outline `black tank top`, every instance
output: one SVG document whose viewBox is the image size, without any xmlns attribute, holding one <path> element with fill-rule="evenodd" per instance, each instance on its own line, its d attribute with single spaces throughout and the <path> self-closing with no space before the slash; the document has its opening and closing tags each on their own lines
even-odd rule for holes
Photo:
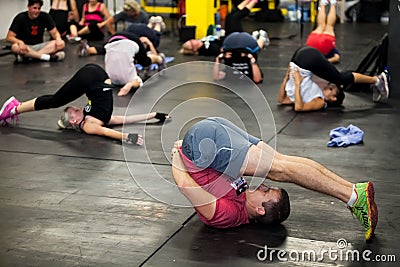
<svg viewBox="0 0 400 267">
<path fill-rule="evenodd" d="M 83 113 L 84 111 L 84 117 L 91 116 L 101 120 L 104 124 L 108 124 L 111 118 L 113 110 L 113 101 L 112 90 L 116 87 L 110 84 L 102 83 L 97 83 L 92 86 L 87 90 L 86 94 L 88 98 L 88 103 L 85 107 Z"/>
</svg>

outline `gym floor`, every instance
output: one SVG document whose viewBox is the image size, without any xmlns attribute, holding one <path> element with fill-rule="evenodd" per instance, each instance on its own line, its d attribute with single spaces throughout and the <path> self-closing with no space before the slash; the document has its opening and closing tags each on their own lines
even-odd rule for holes
<svg viewBox="0 0 400 267">
<path fill-rule="evenodd" d="M 374 103 L 370 91 L 347 92 L 344 107 L 320 112 L 296 113 L 289 107 L 280 107 L 276 101 L 280 85 L 292 54 L 304 41 L 298 23 L 256 23 L 249 17 L 244 23 L 248 32 L 261 28 L 267 29 L 271 38 L 271 45 L 259 55 L 259 63 L 265 75 L 264 82 L 256 88 L 244 88 L 244 97 L 212 85 L 203 75 L 202 69 L 180 64 L 197 60 L 213 62 L 213 58 L 180 55 L 176 21 L 166 21 L 171 33 L 163 36 L 159 50 L 175 58 L 164 75 L 156 75 L 139 91 L 124 97 L 114 97 L 116 114 L 133 114 L 151 107 L 158 111 L 174 113 L 172 120 L 164 125 L 149 125 L 139 124 L 128 130 L 143 132 L 147 144 L 142 148 L 121 146 L 120 142 L 58 129 L 56 123 L 62 109 L 36 112 L 21 115 L 19 124 L 0 128 L 0 266 L 227 266 L 262 266 L 266 264 L 293 266 L 395 266 L 400 257 L 399 211 L 400 167 L 399 154 L 399 85 L 392 86 L 389 103 Z M 219 230 L 204 226 L 194 214 L 194 209 L 183 205 L 169 205 L 182 201 L 178 191 L 162 181 L 172 181 L 169 153 L 173 144 L 171 140 L 181 137 L 187 125 L 179 122 L 206 116 L 232 116 L 222 109 L 213 109 L 210 103 L 216 100 L 223 106 L 228 105 L 233 113 L 244 121 L 250 132 L 256 133 L 258 121 L 249 119 L 249 112 L 241 100 L 248 97 L 252 100 L 245 103 L 256 113 L 264 109 L 258 104 L 257 94 L 267 98 L 274 127 L 266 139 L 282 153 L 306 157 L 316 160 L 352 182 L 369 180 L 374 183 L 380 216 L 374 241 L 366 244 L 362 227 L 339 200 L 289 184 L 282 184 L 291 197 L 292 211 L 287 221 L 276 227 L 262 227 L 251 225 L 225 230 Z M 2 102 L 13 95 L 21 101 L 53 93 L 75 73 L 78 68 L 88 63 L 104 64 L 104 56 L 78 57 L 76 44 L 67 44 L 65 61 L 52 63 L 13 64 L 14 56 L 7 55 L 0 58 L 0 98 Z M 342 54 L 342 61 L 337 67 L 342 70 L 354 70 L 370 50 L 388 30 L 388 25 L 372 23 L 337 24 L 336 31 L 338 48 Z M 364 143 L 344 148 L 330 148 L 326 146 L 331 128 L 354 124 L 365 132 Z M 304 37 L 310 32 L 312 24 L 305 23 Z M 74 103 L 82 106 L 87 98 L 83 96 Z M 175 68 L 179 75 L 168 75 L 167 71 Z M 316 258 L 306 258 L 309 251 L 314 251 Z M 179 106 L 192 100 L 190 107 Z"/>
</svg>

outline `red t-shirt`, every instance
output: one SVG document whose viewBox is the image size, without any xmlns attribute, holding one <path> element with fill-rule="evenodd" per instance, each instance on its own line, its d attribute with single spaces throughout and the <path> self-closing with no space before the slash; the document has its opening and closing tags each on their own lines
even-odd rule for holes
<svg viewBox="0 0 400 267">
<path fill-rule="evenodd" d="M 185 156 L 180 147 L 179 151 L 181 155 L 188 172 L 195 181 L 205 190 L 213 195 L 217 198 L 214 216 L 209 221 L 198 212 L 197 213 L 200 219 L 204 224 L 218 228 L 224 228 L 235 227 L 240 225 L 250 223 L 245 203 L 246 197 L 246 192 L 241 193 L 238 197 L 235 189 L 231 186 L 228 178 L 223 174 L 213 169 L 209 168 L 202 170 L 194 165 L 192 161 Z"/>
</svg>

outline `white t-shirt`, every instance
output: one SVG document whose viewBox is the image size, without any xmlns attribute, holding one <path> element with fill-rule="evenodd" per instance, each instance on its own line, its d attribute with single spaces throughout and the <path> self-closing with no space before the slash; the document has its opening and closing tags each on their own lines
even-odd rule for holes
<svg viewBox="0 0 400 267">
<path fill-rule="evenodd" d="M 295 68 L 299 68 L 300 75 L 304 77 L 301 83 L 300 88 L 300 92 L 303 102 L 306 103 L 310 102 L 314 99 L 318 97 L 324 99 L 324 95 L 322 89 L 318 85 L 313 79 L 314 74 L 310 71 L 299 67 L 294 63 L 290 61 L 290 70 L 289 79 L 286 84 L 285 89 L 287 95 L 292 102 L 296 101 L 295 100 L 295 84 L 293 76 L 293 72 Z"/>
<path fill-rule="evenodd" d="M 106 51 L 105 58 L 105 69 L 111 80 L 113 84 L 120 85 L 124 85 L 129 82 L 135 79 L 139 80 L 141 87 L 143 83 L 137 74 L 135 65 L 134 60 L 135 54 L 139 51 L 139 47 L 137 43 L 127 39 L 124 39 L 108 43 L 104 46 Z"/>
</svg>

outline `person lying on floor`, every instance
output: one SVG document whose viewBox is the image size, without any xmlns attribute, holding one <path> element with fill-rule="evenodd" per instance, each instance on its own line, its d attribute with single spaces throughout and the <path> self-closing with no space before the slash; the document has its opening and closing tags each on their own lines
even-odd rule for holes
<svg viewBox="0 0 400 267">
<path fill-rule="evenodd" d="M 255 83 L 261 83 L 263 80 L 263 74 L 257 62 L 259 51 L 263 48 L 265 43 L 263 39 L 259 38 L 257 41 L 251 34 L 244 32 L 233 32 L 224 39 L 222 46 L 222 51 L 216 58 L 213 72 L 214 80 L 220 80 L 225 79 L 227 72 L 221 69 L 222 66 L 218 63 L 222 63 L 246 75 Z"/>
<path fill-rule="evenodd" d="M 58 123 L 59 127 L 65 129 L 71 129 L 88 134 L 104 136 L 130 144 L 143 145 L 143 137 L 135 133 L 123 133 L 110 128 L 108 126 L 134 123 L 154 119 L 164 122 L 166 119 L 170 118 L 168 114 L 154 112 L 146 114 L 141 114 L 125 116 L 120 116 L 112 115 L 113 111 L 113 97 L 112 90 L 115 88 L 104 69 L 97 65 L 93 64 L 87 64 L 77 71 L 70 80 L 65 83 L 54 95 L 44 95 L 24 102 L 20 102 L 14 97 L 9 98 L 4 104 L 0 111 L 0 121 L 3 126 L 7 125 L 11 120 L 18 121 L 18 115 L 23 113 L 61 107 L 73 101 L 86 94 L 89 103 L 83 108 L 69 106 L 65 108 Z"/>
<path fill-rule="evenodd" d="M 225 28 L 224 32 L 221 36 L 217 36 L 209 35 L 203 38 L 199 39 L 192 39 L 187 41 L 182 44 L 182 48 L 179 52 L 186 55 L 217 56 L 221 53 L 222 44 L 224 40 L 224 38 L 235 32 L 244 32 L 243 27 L 241 21 L 250 14 L 250 10 L 257 4 L 258 0 L 245 0 L 240 3 L 227 15 L 225 23 Z M 263 47 L 268 46 L 270 41 L 269 40 L 267 32 L 264 30 L 257 31 L 253 31 L 252 35 L 257 41 L 261 40 L 260 44 Z"/>
<path fill-rule="evenodd" d="M 113 34 L 105 45 L 90 47 L 85 40 L 82 41 L 79 50 L 79 55 L 81 56 L 101 54 L 105 54 L 105 69 L 113 84 L 119 86 L 120 90 L 117 96 L 126 96 L 132 89 L 136 89 L 142 86 L 143 82 L 137 73 L 135 65 L 136 63 L 146 67 L 154 63 L 158 64 L 162 70 L 165 66 L 165 55 L 162 53 L 158 53 L 151 41 L 146 37 L 139 37 L 131 32 L 125 31 Z M 150 52 L 147 52 L 146 48 L 150 48 Z"/>
<path fill-rule="evenodd" d="M 368 241 L 373 237 L 378 220 L 378 209 L 374 199 L 374 188 L 371 182 L 358 183 L 354 184 L 339 176 L 313 160 L 302 157 L 290 156 L 279 153 L 269 145 L 257 138 L 249 134 L 226 119 L 218 117 L 209 117 L 194 124 L 186 133 L 183 139 L 175 142 L 171 152 L 172 174 L 174 180 L 182 194 L 188 199 L 195 209 L 200 220 L 207 225 L 219 228 L 228 228 L 255 222 L 266 224 L 279 224 L 286 220 L 290 213 L 290 205 L 288 193 L 283 189 L 275 187 L 270 187 L 260 182 L 260 186 L 255 185 L 251 189 L 243 176 L 259 177 L 263 179 L 269 179 L 276 182 L 293 183 L 305 188 L 319 192 L 336 198 L 347 204 L 352 214 L 356 216 L 365 230 L 365 237 Z"/>
<path fill-rule="evenodd" d="M 306 43 L 307 46 L 313 47 L 320 51 L 327 59 L 331 63 L 340 63 L 340 53 L 336 47 L 336 40 L 334 28 L 336 21 L 337 16 L 336 11 L 336 0 L 321 0 L 319 3 L 319 7 L 317 17 L 317 27 L 311 32 L 307 38 Z M 326 12 L 326 8 L 329 3 L 330 5 L 328 15 Z"/>
<path fill-rule="evenodd" d="M 289 64 L 278 95 L 278 102 L 283 105 L 288 104 L 293 105 L 295 111 L 311 111 L 324 109 L 329 106 L 341 106 L 345 97 L 343 89 L 355 83 L 370 84 L 378 94 L 378 98 L 373 101 L 387 101 L 389 94 L 388 73 L 385 71 L 376 76 L 369 76 L 351 71 L 339 72 L 334 65 L 327 60 L 316 48 L 304 46 L 296 50 Z"/>
</svg>

